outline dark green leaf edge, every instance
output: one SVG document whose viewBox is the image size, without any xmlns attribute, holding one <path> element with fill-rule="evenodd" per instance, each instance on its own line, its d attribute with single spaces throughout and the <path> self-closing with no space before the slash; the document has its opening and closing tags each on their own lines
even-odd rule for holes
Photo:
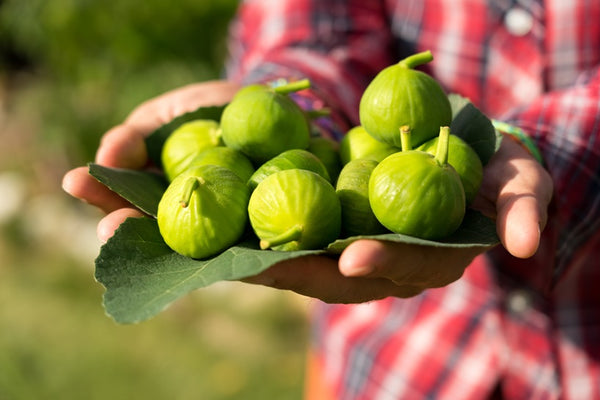
<svg viewBox="0 0 600 400">
<path fill-rule="evenodd" d="M 159 201 L 168 184 L 163 176 L 152 172 L 118 168 L 111 168 L 90 162 L 88 166 L 89 173 L 100 182 L 129 202 L 147 214 L 156 217 Z"/>
<path fill-rule="evenodd" d="M 498 149 L 501 141 L 501 136 L 495 129 L 491 120 L 476 107 L 472 104 L 470 100 L 458 94 L 452 93 L 447 96 L 451 105 L 453 117 L 450 127 L 452 133 L 460 137 L 468 143 L 477 153 L 484 166 L 489 160 Z"/>
<path fill-rule="evenodd" d="M 498 244 L 499 240 L 496 233 L 495 222 L 491 219 L 484 216 L 477 211 L 472 210 L 468 210 L 459 229 L 449 236 L 445 238 L 437 240 L 428 240 L 406 235 L 393 233 L 389 233 L 374 235 L 362 235 L 339 239 L 327 246 L 326 250 L 331 253 L 335 254 L 339 254 L 349 245 L 353 242 L 362 239 L 371 239 L 396 242 L 434 247 L 461 248 L 468 248 L 481 247 L 485 248 L 494 246 Z"/>
</svg>

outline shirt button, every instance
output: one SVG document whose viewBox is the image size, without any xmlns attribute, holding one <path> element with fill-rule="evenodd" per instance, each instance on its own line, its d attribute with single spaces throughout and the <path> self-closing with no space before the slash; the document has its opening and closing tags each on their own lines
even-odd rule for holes
<svg viewBox="0 0 600 400">
<path fill-rule="evenodd" d="M 508 309 L 511 313 L 519 315 L 524 313 L 529 309 L 531 302 L 531 296 L 528 292 L 524 290 L 519 289 L 508 293 L 506 300 L 506 304 Z"/>
<path fill-rule="evenodd" d="M 516 36 L 523 36 L 528 34 L 532 30 L 534 21 L 533 16 L 529 13 L 523 9 L 519 8 L 513 8 L 508 11 L 505 15 L 504 20 L 504 24 L 509 33 Z"/>
</svg>

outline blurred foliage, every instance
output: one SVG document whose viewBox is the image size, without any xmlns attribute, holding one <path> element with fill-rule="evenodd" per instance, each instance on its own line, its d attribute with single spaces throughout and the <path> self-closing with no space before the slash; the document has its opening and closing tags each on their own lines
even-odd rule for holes
<svg viewBox="0 0 600 400">
<path fill-rule="evenodd" d="M 37 253 L 4 253 L 4 264 L 0 269 L 0 400 L 58 399 L 63 400 L 195 399 L 210 400 L 262 400 L 266 399 L 299 400 L 301 396 L 306 329 L 301 310 L 285 294 L 257 287 L 248 287 L 240 283 L 213 287 L 206 291 L 195 292 L 152 320 L 136 325 L 118 325 L 104 314 L 100 302 L 102 287 L 90 285 L 90 270 L 67 260 L 60 254 L 42 246 Z M 44 265 L 40 265 L 40 256 L 44 256 Z"/>
<path fill-rule="evenodd" d="M 160 0 L 0 0 L 0 207 L 0 399 L 197 399 L 210 400 L 301 399 L 304 357 L 307 335 L 304 303 L 299 308 L 288 294 L 261 287 L 232 283 L 192 293 L 155 318 L 137 325 L 118 325 L 104 314 L 101 303 L 104 290 L 93 278 L 93 258 L 100 248 L 95 237 L 95 225 L 101 213 L 61 193 L 60 180 L 65 170 L 92 160 L 101 134 L 124 119 L 135 106 L 153 96 L 187 83 L 220 77 L 226 52 L 225 33 L 238 2 L 231 0 L 180 0 L 173 3 Z"/>
<path fill-rule="evenodd" d="M 183 84 L 220 77 L 226 52 L 225 38 L 227 27 L 237 5 L 236 0 L 181 0 L 175 3 L 158 0 L 135 0 L 131 1 L 109 0 L 4 0 L 0 5 L 0 68 L 8 85 L 27 85 L 28 90 L 22 91 L 24 98 L 18 99 L 25 111 L 36 115 L 42 128 L 40 133 L 49 145 L 66 150 L 74 165 L 89 161 L 93 156 L 100 134 L 123 119 L 132 108 L 146 99 Z"/>
</svg>

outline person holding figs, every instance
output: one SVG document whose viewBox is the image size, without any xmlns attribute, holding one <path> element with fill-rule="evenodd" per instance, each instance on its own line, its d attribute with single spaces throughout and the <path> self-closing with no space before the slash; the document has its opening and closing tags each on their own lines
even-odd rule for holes
<svg viewBox="0 0 600 400">
<path fill-rule="evenodd" d="M 483 184 L 472 207 L 495 219 L 501 244 L 484 252 L 468 248 L 433 248 L 363 239 L 348 246 L 338 259 L 310 256 L 282 262 L 244 281 L 297 292 L 315 299 L 306 391 L 306 399 L 463 399 L 508 398 L 587 399 L 600 398 L 600 292 L 596 289 L 600 274 L 600 158 L 600 28 L 600 1 L 499 1 L 407 0 L 357 1 L 254 0 L 242 1 L 232 26 L 226 79 L 192 84 L 152 99 L 137 107 L 122 124 L 106 132 L 99 146 L 95 161 L 103 166 L 141 169 L 149 167 L 143 138 L 160 125 L 200 106 L 225 105 L 242 85 L 284 77 L 289 80 L 310 78 L 313 88 L 294 97 L 305 108 L 329 107 L 332 117 L 318 119 L 323 134 L 338 139 L 351 127 L 358 124 L 358 103 L 363 90 L 379 70 L 417 51 L 431 50 L 435 59 L 423 69 L 439 81 L 447 92 L 466 97 L 487 115 L 495 119 L 504 136 L 500 148 L 485 167 Z M 68 193 L 104 210 L 107 214 L 98 224 L 98 237 L 105 242 L 124 219 L 142 214 L 90 177 L 84 166 L 67 172 L 62 185 Z"/>
</svg>

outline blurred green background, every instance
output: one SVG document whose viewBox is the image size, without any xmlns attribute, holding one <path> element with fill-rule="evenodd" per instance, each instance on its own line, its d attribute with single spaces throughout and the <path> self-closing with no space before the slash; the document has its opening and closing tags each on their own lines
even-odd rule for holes
<svg viewBox="0 0 600 400">
<path fill-rule="evenodd" d="M 93 278 L 94 259 L 99 250 L 94 227 L 101 213 L 65 195 L 59 187 L 64 171 L 91 161 L 101 134 L 124 119 L 134 106 L 150 97 L 187 83 L 220 77 L 226 52 L 225 33 L 238 2 L 231 0 L 181 0 L 175 3 L 158 0 L 0 0 L 0 400 L 27 399 L 301 399 L 307 331 L 305 315 L 311 302 L 288 293 L 237 283 L 222 283 L 192 293 L 155 318 L 136 325 L 119 325 L 105 315 L 101 303 L 103 289 Z"/>
</svg>

